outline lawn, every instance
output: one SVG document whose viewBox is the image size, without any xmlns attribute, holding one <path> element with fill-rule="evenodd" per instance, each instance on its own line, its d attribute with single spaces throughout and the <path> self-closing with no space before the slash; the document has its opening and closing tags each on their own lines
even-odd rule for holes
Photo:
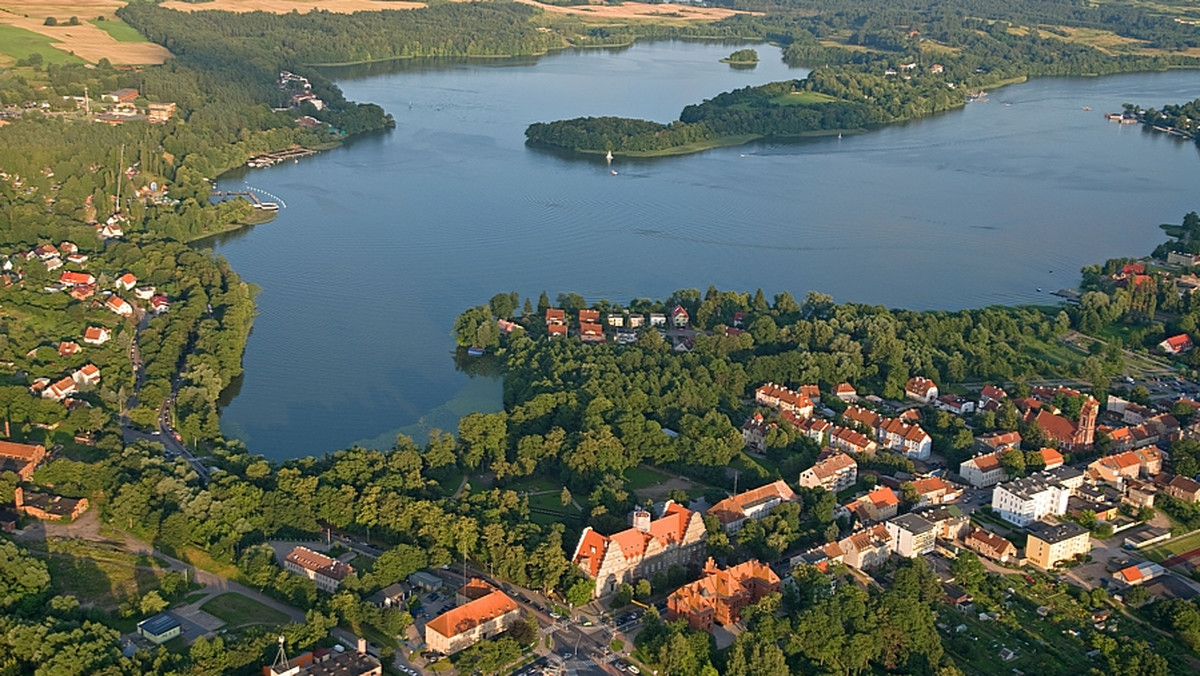
<svg viewBox="0 0 1200 676">
<path fill-rule="evenodd" d="M 61 64 L 74 63 L 83 63 L 82 59 L 57 49 L 54 45 L 55 41 L 48 37 L 28 30 L 5 24 L 0 24 L 0 52 L 15 59 L 24 59 L 37 52 L 42 56 L 45 63 Z"/>
<path fill-rule="evenodd" d="M 1143 550 L 1143 554 L 1152 561 L 1159 562 L 1169 557 L 1200 548 L 1200 531 L 1181 537 L 1173 538 L 1165 542 Z"/>
<path fill-rule="evenodd" d="M 530 492 L 556 491 L 561 492 L 561 484 L 544 477 L 528 477 L 507 487 L 507 489 L 517 492 L 518 494 Z"/>
<path fill-rule="evenodd" d="M 47 562 L 54 591 L 59 594 L 74 596 L 83 603 L 106 608 L 116 607 L 123 599 L 138 597 L 158 587 L 159 580 L 166 571 L 165 564 L 153 557 L 128 553 L 112 545 L 81 540 L 52 539 L 47 541 L 45 549 L 30 548 Z"/>
<path fill-rule="evenodd" d="M 92 20 L 88 22 L 107 33 L 116 40 L 120 42 L 146 42 L 146 38 L 140 34 L 137 30 L 120 20 L 109 19 L 104 21 Z"/>
<path fill-rule="evenodd" d="M 669 478 L 666 475 L 652 469 L 643 466 L 639 466 L 625 471 L 626 487 L 633 491 L 644 489 L 663 482 Z"/>
<path fill-rule="evenodd" d="M 216 597 L 201 606 L 202 610 L 228 623 L 231 628 L 241 626 L 253 624 L 265 624 L 275 626 L 285 624 L 290 620 L 286 615 L 249 598 L 236 593 L 227 593 Z"/>
<path fill-rule="evenodd" d="M 785 106 L 802 105 L 809 105 L 839 101 L 840 99 L 823 93 L 810 91 L 796 91 L 773 98 L 771 102 L 777 105 Z"/>
</svg>

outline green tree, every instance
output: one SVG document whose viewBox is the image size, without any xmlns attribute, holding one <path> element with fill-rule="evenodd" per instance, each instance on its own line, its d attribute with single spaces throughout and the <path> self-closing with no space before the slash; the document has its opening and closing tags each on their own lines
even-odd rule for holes
<svg viewBox="0 0 1200 676">
<path fill-rule="evenodd" d="M 587 578 L 579 578 L 568 588 L 565 594 L 566 601 L 574 607 L 583 606 L 590 602 L 595 588 L 595 581 Z"/>
</svg>

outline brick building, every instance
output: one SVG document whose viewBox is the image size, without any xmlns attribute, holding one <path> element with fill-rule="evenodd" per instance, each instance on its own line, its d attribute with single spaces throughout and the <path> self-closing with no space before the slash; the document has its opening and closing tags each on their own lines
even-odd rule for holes
<svg viewBox="0 0 1200 676">
<path fill-rule="evenodd" d="M 667 599 L 667 620 L 685 619 L 692 628 L 711 632 L 714 624 L 729 625 L 739 621 L 743 608 L 757 602 L 768 594 L 781 591 L 781 581 L 775 572 L 767 565 L 757 561 L 747 561 L 721 571 L 710 557 L 705 564 L 702 578 L 675 591 Z"/>
<path fill-rule="evenodd" d="M 659 519 L 652 520 L 650 513 L 642 509 L 635 510 L 632 517 L 633 527 L 609 536 L 602 535 L 590 527 L 584 529 L 571 561 L 596 582 L 594 598 L 613 594 L 622 583 L 632 583 L 638 579 L 648 579 L 656 572 L 666 572 L 671 565 L 694 567 L 699 565 L 703 554 L 707 533 L 700 514 L 668 500 Z"/>
</svg>

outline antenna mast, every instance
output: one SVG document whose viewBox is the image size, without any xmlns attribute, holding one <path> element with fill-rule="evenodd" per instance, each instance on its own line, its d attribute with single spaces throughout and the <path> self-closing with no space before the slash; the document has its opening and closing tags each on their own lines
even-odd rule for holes
<svg viewBox="0 0 1200 676">
<path fill-rule="evenodd" d="M 278 638 L 279 649 L 275 661 L 272 666 L 274 670 L 279 670 L 282 666 L 282 670 L 287 670 L 291 668 L 285 651 L 285 637 L 281 634 Z"/>
<path fill-rule="evenodd" d="M 122 207 L 120 199 L 121 187 L 121 182 L 120 178 L 123 173 L 123 167 L 124 163 L 123 159 L 125 147 L 126 145 L 122 144 L 120 150 L 118 169 L 116 177 L 117 182 L 116 193 L 116 213 L 118 214 L 122 213 Z"/>
</svg>

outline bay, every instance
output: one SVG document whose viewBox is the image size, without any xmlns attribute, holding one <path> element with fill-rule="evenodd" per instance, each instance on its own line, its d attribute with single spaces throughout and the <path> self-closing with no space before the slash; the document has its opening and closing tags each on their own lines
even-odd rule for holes
<svg viewBox="0 0 1200 676">
<path fill-rule="evenodd" d="M 455 315 L 497 292 L 515 290 L 528 297 L 574 290 L 590 300 L 665 296 L 677 288 L 699 288 L 830 293 L 838 300 L 923 309 L 947 309 L 1053 301 L 1046 292 L 1077 284 L 1079 267 L 1111 257 L 1146 253 L 1164 237 L 1155 226 L 1195 209 L 1196 145 L 1102 119 L 1126 101 L 1154 105 L 1192 100 L 1200 89 L 1200 72 L 1186 71 L 1091 78 L 1042 79 L 1001 89 L 961 110 L 864 134 L 718 149 L 686 157 L 614 161 L 615 177 L 599 158 L 568 157 L 524 146 L 523 130 L 529 123 L 585 115 L 619 115 L 669 121 L 686 105 L 734 88 L 805 75 L 780 63 L 778 49 L 759 44 L 760 65 L 749 71 L 718 63 L 736 46 L 692 42 L 653 42 L 621 50 L 581 50 L 535 59 L 456 63 L 405 63 L 332 72 L 349 99 L 378 103 L 395 116 L 398 128 L 295 163 L 222 177 L 221 189 L 255 186 L 287 204 L 276 221 L 211 243 L 245 279 L 260 286 L 259 314 L 245 354 L 245 374 L 221 414 L 223 431 L 246 441 L 251 450 L 278 459 L 328 452 L 355 443 L 388 447 L 399 430 L 420 437 L 432 427 L 453 430 L 458 417 L 470 411 L 499 409 L 499 383 L 485 374 L 473 377 L 456 369 L 451 331 Z"/>
</svg>

